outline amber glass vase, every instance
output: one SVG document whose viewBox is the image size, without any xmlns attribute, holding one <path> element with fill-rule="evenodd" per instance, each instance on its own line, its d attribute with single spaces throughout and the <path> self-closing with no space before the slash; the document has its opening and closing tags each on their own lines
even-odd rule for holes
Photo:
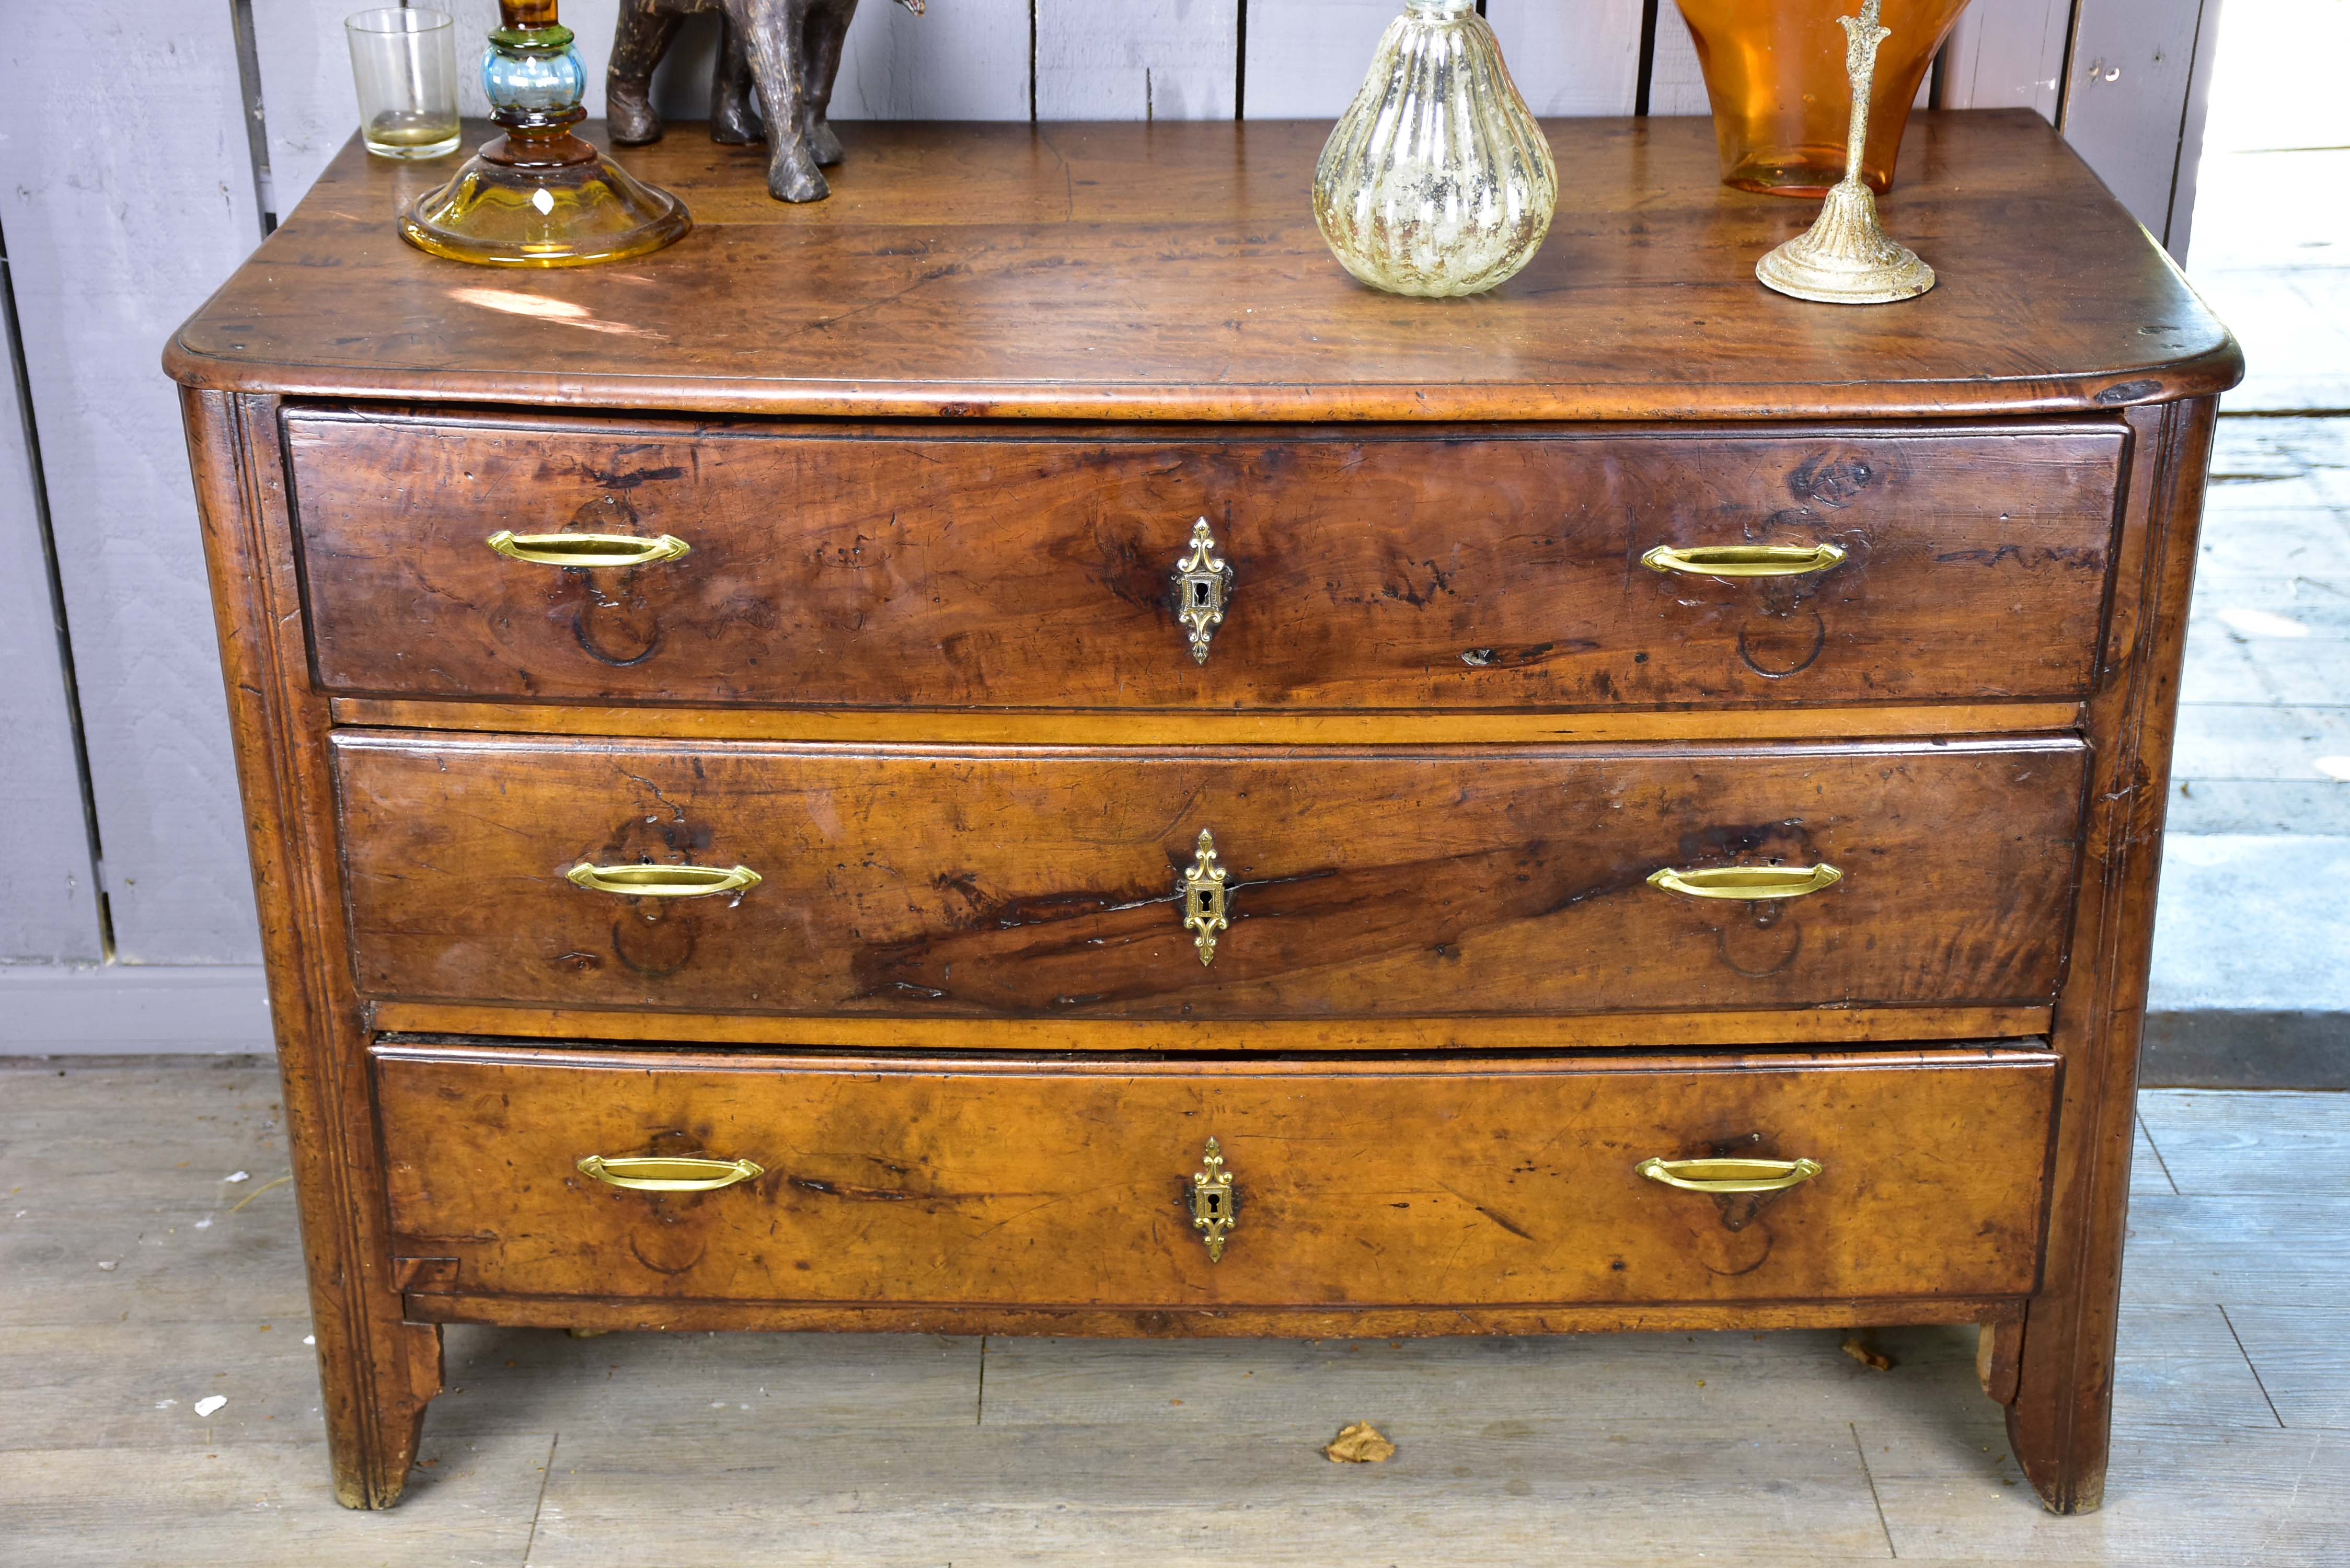
<svg viewBox="0 0 2350 1568">
<path fill-rule="evenodd" d="M 1846 67 L 1847 37 L 1838 19 L 1857 10 L 1856 0 L 1677 0 L 1694 38 L 1711 100 L 1724 182 L 1742 189 L 1788 195 L 1820 197 L 1844 177 L 1851 90 Z M 1967 0 L 1884 0 L 1881 24 L 1892 30 L 1878 53 L 1862 173 L 1866 184 L 1880 193 L 1890 187 L 1911 103 Z"/>
</svg>

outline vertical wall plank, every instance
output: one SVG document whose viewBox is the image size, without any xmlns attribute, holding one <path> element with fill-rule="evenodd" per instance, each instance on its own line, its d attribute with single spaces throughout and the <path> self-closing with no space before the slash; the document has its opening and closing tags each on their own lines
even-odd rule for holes
<svg viewBox="0 0 2350 1568">
<path fill-rule="evenodd" d="M 2080 0 L 2062 120 L 2065 137 L 2118 198 L 2159 240 L 2167 234 L 2203 12 L 2210 0 Z"/>
<path fill-rule="evenodd" d="M 1238 57 L 1238 0 L 1036 0 L 1036 110 L 1039 119 L 1207 119 L 1230 118 L 1235 113 Z"/>
<path fill-rule="evenodd" d="M 357 103 L 341 17 L 360 6 L 312 0 L 251 0 L 254 42 L 260 76 L 273 200 L 282 219 L 357 129 Z"/>
<path fill-rule="evenodd" d="M 1401 0 L 1250 0 L 1248 13 L 1246 116 L 1252 119 L 1336 119 L 1362 86 L 1382 34 L 1402 11 Z"/>
<path fill-rule="evenodd" d="M 1027 0 L 941 0 L 918 17 L 889 0 L 863 0 L 847 36 L 831 109 L 835 118 L 968 120 L 1025 120 L 1029 114 L 1029 8 Z"/>
<path fill-rule="evenodd" d="M 1534 112 L 1547 117 L 1630 113 L 1638 85 L 1641 0 L 1586 0 L 1570 8 L 1552 0 L 1490 0 L 1486 16 L 1503 47 L 1517 86 Z M 1399 0 L 1251 0 L 1248 16 L 1248 115 L 1250 119 L 1335 118 L 1358 90 L 1379 36 L 1400 12 Z"/>
<path fill-rule="evenodd" d="M 98 963 L 104 955 L 68 696 L 25 421 L 15 374 L 16 346 L 12 335 L 0 334 L 0 670 L 5 670 L 7 695 L 0 702 L 5 737 L 0 737 L 0 800 L 6 800 L 13 827 L 8 848 L 8 896 L 0 901 L 0 964 Z"/>
<path fill-rule="evenodd" d="M 1953 31 L 1945 56 L 1942 104 L 1950 109 L 2030 107 L 2054 124 L 2059 117 L 2064 51 L 2071 23 L 2073 0 L 1973 0 Z"/>
<path fill-rule="evenodd" d="M 261 228 L 229 7 L 170 0 L 109 0 L 104 5 L 14 5 L 0 36 L 0 130 L 9 164 L 0 200 L 68 612 L 118 955 L 137 963 L 250 961 L 257 951 L 243 833 L 192 495 L 175 397 L 157 364 L 166 337 L 256 244 Z"/>
<path fill-rule="evenodd" d="M 1514 81 L 1534 113 L 1544 116 L 1592 116 L 1632 113 L 1638 87 L 1642 6 L 1639 0 L 1580 0 L 1570 5 L 1556 0 L 1489 0 L 1487 16 L 1504 49 Z M 1253 3 L 1250 18 L 1253 31 L 1256 10 Z"/>
<path fill-rule="evenodd" d="M 1673 0 L 1661 0 L 1649 85 L 1649 112 L 1654 115 L 1687 115 L 1710 113 L 1710 105 L 1691 33 Z"/>
<path fill-rule="evenodd" d="M 2200 14 L 2182 121 L 2177 171 L 2164 234 L 2165 247 L 2182 264 L 2187 260 L 2196 205 L 2220 26 L 2220 0 L 2205 0 Z"/>
</svg>

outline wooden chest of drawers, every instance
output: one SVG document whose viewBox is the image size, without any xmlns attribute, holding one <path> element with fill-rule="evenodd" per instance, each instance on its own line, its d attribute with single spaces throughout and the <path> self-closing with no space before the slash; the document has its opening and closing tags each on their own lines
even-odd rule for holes
<svg viewBox="0 0 2350 1568">
<path fill-rule="evenodd" d="M 694 237 L 625 268 L 519 275 L 470 272 L 405 249 L 383 218 L 424 172 L 345 155 L 296 214 L 176 337 L 264 912 L 339 1496 L 357 1506 L 396 1500 L 439 1375 L 438 1324 L 1336 1335 L 1972 1322 L 2024 1470 L 2054 1508 L 2094 1507 L 2102 1483 L 2135 1064 L 2181 632 L 2213 400 L 2238 371 L 2233 342 L 2036 119 L 1921 116 L 1898 220 L 1946 281 L 1907 306 L 1837 312 L 1759 292 L 1751 263 L 1808 210 L 1717 188 L 1702 122 L 1557 122 L 1553 140 L 1586 178 L 1534 266 L 1495 296 L 1440 305 L 1367 294 L 1326 260 L 1302 202 L 1316 126 L 866 128 L 827 205 L 776 207 L 734 155 L 682 136 L 639 156 L 701 215 Z"/>
</svg>

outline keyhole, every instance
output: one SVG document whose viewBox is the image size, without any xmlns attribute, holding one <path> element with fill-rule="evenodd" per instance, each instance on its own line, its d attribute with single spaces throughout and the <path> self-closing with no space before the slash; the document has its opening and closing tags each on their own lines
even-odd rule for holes
<svg viewBox="0 0 2350 1568">
<path fill-rule="evenodd" d="M 1207 1195 L 1206 1207 L 1211 1218 L 1219 1211 L 1221 1205 L 1221 1195 L 1211 1193 Z"/>
<path fill-rule="evenodd" d="M 1192 585 L 1194 604 L 1200 606 L 1206 607 L 1209 597 L 1209 587 L 1205 582 L 1195 580 Z"/>
</svg>

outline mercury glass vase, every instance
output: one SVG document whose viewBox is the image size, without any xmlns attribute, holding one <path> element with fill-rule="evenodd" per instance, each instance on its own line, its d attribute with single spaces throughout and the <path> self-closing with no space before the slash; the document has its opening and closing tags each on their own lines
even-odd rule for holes
<svg viewBox="0 0 2350 1568">
<path fill-rule="evenodd" d="M 1405 11 L 1386 31 L 1364 86 L 1330 135 L 1317 164 L 1313 206 L 1320 231 L 1345 269 L 1368 286 L 1420 297 L 1463 296 L 1492 288 L 1522 270 L 1545 239 L 1555 210 L 1558 179 L 1548 144 L 1510 78 L 1495 36 L 1470 0 L 1407 0 Z"/>
</svg>

